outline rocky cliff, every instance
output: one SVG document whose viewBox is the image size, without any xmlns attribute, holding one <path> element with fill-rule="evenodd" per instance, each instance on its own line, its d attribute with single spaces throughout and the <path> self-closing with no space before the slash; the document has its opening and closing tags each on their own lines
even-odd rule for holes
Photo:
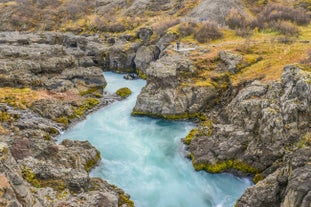
<svg viewBox="0 0 311 207">
<path fill-rule="evenodd" d="M 285 66 L 281 81 L 266 84 L 256 81 L 239 91 L 229 104 L 210 112 L 209 116 L 213 123 L 207 127 L 203 125 L 194 133 L 190 142 L 189 149 L 194 167 L 198 170 L 204 170 L 214 173 L 226 171 L 244 175 L 252 175 L 256 184 L 245 192 L 235 206 L 310 206 L 310 187 L 311 182 L 310 171 L 310 155 L 311 151 L 310 132 L 311 115 L 310 100 L 311 95 L 310 84 L 311 77 L 310 68 L 303 69 L 296 66 Z M 203 132 L 207 130 L 211 132 L 207 135 Z"/>
<path fill-rule="evenodd" d="M 197 116 L 200 111 L 208 105 L 214 103 L 217 93 L 214 87 L 204 87 L 189 85 L 185 85 L 185 79 L 190 78 L 194 73 L 193 67 L 190 61 L 186 59 L 180 54 L 176 53 L 175 55 L 170 55 L 164 56 L 157 61 L 151 63 L 151 65 L 146 69 L 147 81 L 148 82 L 138 97 L 136 104 L 133 110 L 133 115 L 145 115 L 175 119 L 193 117 Z"/>
<path fill-rule="evenodd" d="M 0 206 L 114 206 L 133 206 L 133 203 L 122 190 L 98 178 L 90 178 L 89 171 L 100 162 L 100 153 L 88 142 L 65 140 L 57 145 L 54 138 L 62 129 L 66 129 L 70 124 L 82 118 L 96 107 L 102 106 L 114 101 L 117 97 L 102 93 L 106 83 L 103 74 L 103 55 L 107 49 L 104 43 L 94 37 L 85 37 L 59 33 L 25 33 L 8 32 L 0 34 L 0 51 L 1 73 L 0 136 Z"/>
<path fill-rule="evenodd" d="M 247 190 L 235 206 L 308 206 L 310 202 L 310 156 L 310 136 L 311 110 L 310 106 L 311 88 L 310 83 L 311 75 L 309 66 L 285 66 L 280 81 L 275 81 L 263 83 L 257 80 L 235 87 L 231 85 L 229 76 L 223 76 L 204 86 L 197 84 L 193 81 L 197 75 L 197 71 L 189 57 L 185 53 L 177 52 L 169 53 L 152 63 L 146 68 L 147 84 L 138 97 L 136 104 L 133 110 L 133 115 L 144 115 L 174 119 L 197 118 L 201 120 L 198 128 L 191 131 L 184 141 L 188 146 L 193 165 L 196 170 L 205 170 L 212 173 L 230 172 L 240 176 L 250 176 L 254 178 L 255 185 Z M 218 66 L 232 74 L 237 73 L 236 69 L 241 62 L 242 58 L 238 56 L 233 57 L 231 53 L 221 51 L 218 57 L 221 62 Z"/>
</svg>

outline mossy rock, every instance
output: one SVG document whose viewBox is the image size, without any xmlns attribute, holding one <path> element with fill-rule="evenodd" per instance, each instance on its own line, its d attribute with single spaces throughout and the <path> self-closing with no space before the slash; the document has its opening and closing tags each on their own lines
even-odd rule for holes
<svg viewBox="0 0 311 207">
<path fill-rule="evenodd" d="M 192 129 L 189 133 L 185 138 L 183 142 L 185 143 L 183 144 L 189 145 L 194 137 L 198 134 L 198 129 Z"/>
<path fill-rule="evenodd" d="M 92 87 L 84 91 L 81 91 L 80 94 L 81 96 L 85 96 L 90 95 L 95 96 L 97 98 L 101 98 L 102 96 L 102 94 L 101 94 L 103 90 L 104 87 L 100 86 L 101 87 Z"/>
<path fill-rule="evenodd" d="M 254 176 L 253 181 L 255 184 L 264 179 L 264 177 L 259 173 L 258 173 Z"/>
<path fill-rule="evenodd" d="M 84 169 L 88 172 L 92 171 L 90 170 L 93 169 L 101 158 L 100 153 L 98 150 L 94 159 L 92 159 L 88 160 L 84 166 Z"/>
<path fill-rule="evenodd" d="M 147 79 L 147 75 L 140 70 L 141 69 L 136 69 L 136 71 L 139 77 L 142 79 L 146 80 Z"/>
<path fill-rule="evenodd" d="M 87 99 L 83 101 L 83 103 L 79 106 L 73 109 L 74 114 L 69 117 L 69 119 L 73 119 L 74 118 L 83 116 L 87 110 L 89 110 L 93 108 L 100 103 L 100 101 L 94 98 L 87 98 Z"/>
<path fill-rule="evenodd" d="M 21 168 L 23 178 L 29 183 L 38 188 L 50 187 L 57 191 L 63 191 L 66 187 L 66 185 L 64 181 L 60 179 L 48 179 L 42 180 L 38 178 L 37 177 L 33 171 L 29 167 L 22 165 Z"/>
<path fill-rule="evenodd" d="M 127 205 L 125 206 L 134 207 L 134 203 L 131 199 L 130 201 L 130 198 L 123 193 L 121 194 L 120 195 L 118 202 L 118 206 L 120 206 L 120 207 L 124 205 L 125 204 Z"/>
<path fill-rule="evenodd" d="M 218 162 L 214 164 L 202 163 L 198 163 L 198 164 L 194 162 L 194 157 L 191 153 L 192 162 L 194 167 L 196 171 L 204 170 L 210 173 L 219 173 L 223 172 L 228 171 L 231 169 L 234 169 L 244 173 L 250 174 L 254 175 L 259 173 L 259 171 L 255 168 L 240 160 L 227 160 Z"/>
<path fill-rule="evenodd" d="M 132 92 L 129 88 L 125 87 L 123 88 L 121 88 L 116 91 L 116 93 L 117 95 L 122 97 L 125 98 L 132 94 Z"/>
</svg>

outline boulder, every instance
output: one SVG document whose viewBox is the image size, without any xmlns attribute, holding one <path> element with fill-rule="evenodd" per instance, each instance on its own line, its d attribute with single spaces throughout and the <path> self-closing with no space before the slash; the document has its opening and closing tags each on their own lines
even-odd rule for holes
<svg viewBox="0 0 311 207">
<path fill-rule="evenodd" d="M 140 70 L 143 74 L 146 74 L 146 70 L 150 64 L 151 62 L 155 61 L 159 58 L 160 50 L 157 46 L 151 45 L 153 46 L 142 46 L 137 50 L 136 55 L 134 60 L 136 67 L 136 69 Z"/>
<path fill-rule="evenodd" d="M 175 119 L 180 118 L 189 118 L 188 116 L 194 115 L 204 109 L 208 104 L 213 102 L 213 99 L 218 95 L 215 89 L 211 87 L 203 87 L 190 85 L 186 86 L 181 85 L 189 75 L 193 74 L 193 67 L 190 61 L 186 60 L 181 55 L 177 54 L 173 56 L 165 56 L 154 62 L 152 62 L 146 70 L 147 80 L 147 85 L 142 90 L 139 96 L 138 96 L 136 104 L 133 110 L 133 115 L 146 115 L 162 117 Z"/>
<path fill-rule="evenodd" d="M 242 56 L 238 54 L 235 54 L 231 52 L 227 51 L 220 51 L 218 55 L 220 60 L 221 60 L 221 63 L 218 67 L 225 72 L 227 71 L 231 73 L 232 74 L 234 74 L 239 71 L 238 70 L 237 65 L 241 63 L 242 59 Z"/>
</svg>

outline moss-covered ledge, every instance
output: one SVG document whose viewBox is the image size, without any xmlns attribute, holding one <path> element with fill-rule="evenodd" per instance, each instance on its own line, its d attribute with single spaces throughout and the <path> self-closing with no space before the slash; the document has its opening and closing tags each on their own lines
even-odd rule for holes
<svg viewBox="0 0 311 207">
<path fill-rule="evenodd" d="M 168 120 L 182 120 L 195 119 L 204 120 L 205 118 L 205 116 L 201 113 L 200 112 L 194 113 L 190 113 L 172 114 L 156 114 L 148 112 L 139 111 L 133 110 L 131 114 L 133 115 L 131 116 L 146 116 L 156 118 L 160 118 Z"/>
<path fill-rule="evenodd" d="M 263 179 L 262 175 L 261 175 L 259 170 L 240 160 L 228 160 L 220 161 L 214 164 L 206 163 L 197 163 L 196 164 L 195 159 L 193 154 L 190 154 L 190 155 L 194 169 L 197 171 L 205 170 L 206 172 L 213 173 L 218 173 L 227 172 L 231 170 L 236 170 L 249 175 L 253 176 L 253 182 L 256 183 Z"/>
</svg>

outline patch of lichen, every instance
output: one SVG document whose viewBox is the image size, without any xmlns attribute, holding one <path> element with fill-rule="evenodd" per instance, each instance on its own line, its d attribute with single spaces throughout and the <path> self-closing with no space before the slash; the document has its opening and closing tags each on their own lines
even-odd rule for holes
<svg viewBox="0 0 311 207">
<path fill-rule="evenodd" d="M 147 75 L 140 70 L 141 69 L 136 69 L 136 72 L 140 78 L 146 80 L 147 79 Z"/>
<path fill-rule="evenodd" d="M 88 98 L 82 102 L 82 104 L 77 107 L 73 109 L 74 114 L 68 118 L 70 118 L 70 119 L 83 116 L 87 110 L 91 109 L 100 103 L 99 100 L 98 100 L 94 98 Z"/>
<path fill-rule="evenodd" d="M 82 96 L 96 96 L 94 97 L 98 98 L 102 97 L 102 93 L 103 87 L 92 87 L 84 91 L 81 91 L 80 94 Z"/>
<path fill-rule="evenodd" d="M 68 117 L 64 116 L 62 116 L 55 119 L 56 122 L 65 125 L 63 126 L 68 126 L 69 125 L 69 121 Z"/>
<path fill-rule="evenodd" d="M 253 181 L 255 184 L 264 179 L 264 177 L 259 173 L 258 173 L 254 176 Z"/>
<path fill-rule="evenodd" d="M 46 187 L 50 187 L 58 191 L 64 190 L 66 187 L 66 186 L 63 180 L 59 179 L 48 179 L 42 180 L 37 177 L 34 172 L 30 168 L 23 165 L 21 165 L 21 169 L 23 178 L 29 183 L 38 188 Z"/>
<path fill-rule="evenodd" d="M 12 88 L 6 87 L 4 88 L 0 88 L 0 103 L 6 103 L 11 106 L 14 107 L 22 109 L 26 109 L 26 108 L 30 107 L 31 103 L 39 99 L 42 99 L 40 92 L 32 90 L 28 88 Z"/>
<path fill-rule="evenodd" d="M 125 87 L 123 88 L 121 88 L 116 91 L 116 94 L 121 97 L 125 98 L 132 94 L 132 92 L 129 88 Z"/>
<path fill-rule="evenodd" d="M 90 170 L 93 169 L 101 158 L 100 153 L 98 150 L 94 159 L 92 159 L 88 160 L 84 166 L 84 169 L 88 172 L 92 171 Z"/>
<path fill-rule="evenodd" d="M 130 198 L 123 193 L 121 194 L 120 194 L 118 202 L 118 206 L 120 207 L 124 205 L 125 203 L 126 205 L 126 206 L 130 207 L 134 207 L 134 203 L 131 199 L 130 201 Z"/>
<path fill-rule="evenodd" d="M 184 139 L 184 144 L 189 145 L 194 137 L 198 134 L 198 129 L 192 129 Z"/>
<path fill-rule="evenodd" d="M 0 111 L 0 122 L 13 122 L 18 119 L 21 117 L 17 114 L 12 114 L 6 111 Z"/>
<path fill-rule="evenodd" d="M 311 146 L 311 131 L 307 132 L 296 144 L 296 146 L 298 149 L 303 148 L 309 146 Z"/>
<path fill-rule="evenodd" d="M 251 166 L 246 163 L 239 160 L 230 160 L 220 161 L 214 164 L 204 163 L 195 163 L 194 158 L 194 157 L 191 153 L 192 162 L 194 167 L 196 171 L 204 170 L 210 173 L 219 173 L 227 171 L 231 169 L 234 169 L 248 174 L 249 173 L 254 175 L 260 172 L 255 168 Z"/>
<path fill-rule="evenodd" d="M 205 119 L 201 119 L 200 126 L 197 128 L 191 130 L 187 136 L 183 139 L 184 144 L 189 145 L 194 138 L 196 137 L 200 137 L 204 136 L 208 137 L 211 136 L 213 129 L 213 125 L 212 121 L 208 119 L 205 116 Z"/>
<path fill-rule="evenodd" d="M 237 69 L 240 70 L 244 68 L 248 67 L 256 63 L 257 63 L 263 59 L 262 56 L 254 54 L 246 54 L 248 55 L 244 55 L 242 61 L 237 65 Z"/>
<path fill-rule="evenodd" d="M 71 121 L 72 120 L 76 118 L 78 118 L 82 116 L 89 110 L 93 108 L 99 104 L 100 102 L 98 99 L 94 98 L 88 98 L 81 102 L 80 104 L 79 102 L 76 107 L 75 105 L 72 110 L 73 112 L 70 116 L 66 116 L 64 115 L 56 118 L 53 120 L 67 127 Z"/>
</svg>

